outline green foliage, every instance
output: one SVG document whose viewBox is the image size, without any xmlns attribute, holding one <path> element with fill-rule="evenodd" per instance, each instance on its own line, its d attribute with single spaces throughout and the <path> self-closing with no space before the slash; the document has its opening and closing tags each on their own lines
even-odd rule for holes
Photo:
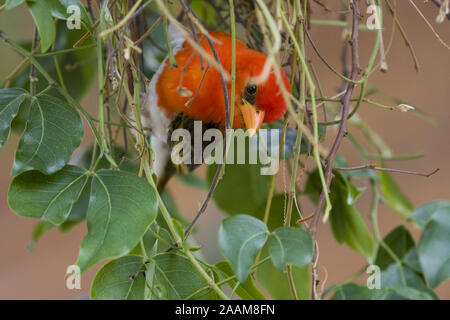
<svg viewBox="0 0 450 320">
<path fill-rule="evenodd" d="M 154 288 L 152 293 L 157 300 L 182 300 L 187 298 L 194 299 L 205 299 L 209 293 L 209 285 L 186 257 L 172 253 L 162 253 L 153 257 L 151 261 L 155 264 L 152 282 Z M 203 288 L 207 288 L 206 290 L 198 291 Z"/>
<path fill-rule="evenodd" d="M 261 221 L 253 217 L 245 215 L 238 215 L 225 219 L 222 223 L 218 233 L 218 242 L 219 248 L 222 253 L 229 261 L 239 281 L 244 282 L 247 278 L 251 268 L 259 251 L 265 243 L 268 237 L 268 230 L 266 225 Z"/>
<path fill-rule="evenodd" d="M 390 232 L 383 240 L 384 244 L 388 247 L 390 251 L 386 251 L 385 247 L 381 246 L 378 250 L 375 262 L 376 266 L 377 265 L 383 270 L 392 264 L 396 262 L 394 259 L 400 259 L 403 263 L 408 264 L 408 262 L 413 261 L 417 259 L 417 254 L 415 250 L 415 243 L 411 235 L 407 229 L 403 226 L 399 226 Z M 406 261 L 407 258 L 409 261 Z M 394 255 L 393 257 L 392 252 Z"/>
<path fill-rule="evenodd" d="M 91 193 L 87 214 L 88 233 L 82 241 L 77 263 L 83 271 L 103 259 L 120 256 L 131 250 L 139 241 L 156 217 L 157 211 L 157 204 L 155 192 L 145 181 L 133 174 L 123 171 L 101 170 L 92 178 Z"/>
<path fill-rule="evenodd" d="M 234 288 L 237 284 L 236 290 L 236 294 L 243 299 L 248 300 L 265 300 L 266 298 L 256 286 L 253 277 L 248 277 L 245 281 L 241 283 L 236 281 L 235 279 L 231 279 L 228 283 L 230 288 Z M 225 260 L 226 261 L 221 261 L 215 264 L 215 265 L 219 270 L 223 277 L 228 278 L 233 277 L 234 273 L 231 266 L 229 262 Z"/>
<path fill-rule="evenodd" d="M 26 1 L 27 5 L 33 18 L 40 36 L 41 48 L 42 53 L 46 52 L 51 46 L 55 42 L 56 30 L 53 18 L 52 11 L 53 7 L 51 1 L 47 0 L 41 0 L 39 1 Z M 54 1 L 56 3 L 58 2 Z"/>
<path fill-rule="evenodd" d="M 80 144 L 83 137 L 83 123 L 78 113 L 71 107 L 63 101 L 53 97 L 45 95 L 34 97 L 32 103 L 28 122 L 19 144 L 16 154 L 12 171 L 12 175 L 15 176 L 25 171 L 34 169 L 46 174 L 51 174 L 61 169 L 70 159 L 74 151 Z"/>
<path fill-rule="evenodd" d="M 411 214 L 414 208 L 410 201 L 406 197 L 392 178 L 387 172 L 379 172 L 378 174 L 380 181 L 380 185 L 383 195 L 385 203 L 390 207 L 396 212 L 400 214 L 407 215 Z"/>
<path fill-rule="evenodd" d="M 313 241 L 311 235 L 307 232 L 298 228 L 292 227 L 281 227 L 271 233 L 268 244 L 273 263 L 279 272 L 283 272 L 285 266 L 289 264 L 301 267 L 305 267 L 311 262 L 313 255 Z"/>
<path fill-rule="evenodd" d="M 27 92 L 20 88 L 10 88 L 6 89 L 0 89 L 0 147 L 2 147 L 8 138 L 10 131 L 11 123 L 18 113 L 20 107 L 26 96 Z"/>
<path fill-rule="evenodd" d="M 330 196 L 333 208 L 330 214 L 330 221 L 334 237 L 340 243 L 344 243 L 354 250 L 369 258 L 373 253 L 373 242 L 371 234 L 355 204 L 356 200 L 362 191 L 358 189 L 353 185 L 338 171 L 334 171 L 335 178 L 333 180 L 330 187 Z M 308 178 L 306 191 L 313 200 L 317 201 L 320 190 L 320 181 L 318 177 L 318 172 L 314 171 Z"/>
<path fill-rule="evenodd" d="M 305 231 L 294 222 L 306 216 L 302 209 L 306 196 L 316 204 L 323 189 L 323 180 L 317 168 L 329 166 L 304 132 L 300 147 L 299 170 L 291 173 L 297 185 L 280 191 L 274 177 L 261 174 L 260 164 L 226 164 L 212 198 L 219 209 L 229 216 L 222 221 L 217 238 L 218 248 L 226 260 L 215 262 L 204 256 L 201 245 L 191 238 L 185 240 L 184 231 L 189 222 L 183 215 L 184 206 L 170 190 L 157 192 L 150 165 L 153 153 L 148 144 L 140 145 L 138 124 L 129 120 L 130 107 L 143 108 L 141 92 L 167 55 L 163 22 L 137 42 L 142 33 L 162 17 L 166 23 L 167 18 L 155 3 L 142 2 L 134 13 L 120 1 L 107 1 L 97 10 L 92 10 L 80 0 L 7 0 L 0 10 L 2 14 L 24 3 L 32 16 L 39 39 L 40 50 L 32 53 L 31 40 L 20 45 L 0 31 L 0 37 L 27 60 L 12 71 L 0 93 L 0 148 L 6 143 L 12 130 L 21 135 L 12 170 L 12 179 L 7 198 L 11 210 L 20 217 L 34 218 L 38 221 L 31 235 L 30 249 L 49 230 L 69 231 L 76 223 L 87 222 L 87 233 L 82 242 L 76 262 L 83 272 L 100 262 L 110 259 L 98 272 L 91 286 L 91 299 L 222 299 L 239 297 L 250 300 L 311 298 L 313 260 L 315 247 L 310 230 L 312 220 L 304 222 Z M 329 219 L 334 238 L 380 268 L 380 290 L 352 283 L 334 284 L 326 292 L 332 292 L 332 299 L 437 299 L 434 289 L 450 277 L 450 202 L 439 201 L 428 203 L 416 209 L 389 173 L 369 169 L 340 171 L 339 167 L 349 167 L 344 157 L 336 155 L 329 193 L 332 206 Z M 318 77 L 312 80 L 312 65 L 301 64 L 303 43 L 297 48 L 292 44 L 305 38 L 287 33 L 283 37 L 283 50 L 291 64 L 286 70 L 297 70 L 291 81 L 295 122 L 290 117 L 281 146 L 285 121 L 281 119 L 261 126 L 278 137 L 266 145 L 251 145 L 247 137 L 246 163 L 250 154 L 274 149 L 271 158 L 279 155 L 287 163 L 285 172 L 291 171 L 300 118 L 309 129 L 317 127 L 320 143 L 327 138 L 326 117 L 338 119 L 340 115 L 329 105 L 323 109 L 324 123 L 318 123 L 312 96 L 315 92 L 322 94 Z M 235 7 L 238 20 L 230 21 L 228 2 L 214 2 L 218 10 L 210 2 L 193 0 L 189 5 L 208 29 L 229 31 L 229 23 L 233 24 L 248 45 L 261 51 L 268 48 L 258 24 L 254 21 L 256 4 L 249 1 Z M 363 164 L 374 157 L 383 166 L 383 159 L 392 155 L 387 144 L 354 113 L 360 105 L 357 101 L 348 121 L 362 131 L 365 141 L 361 142 L 349 131 L 348 139 L 360 153 Z M 381 240 L 377 222 L 379 199 L 405 219 Z M 377 38 L 367 68 L 357 80 L 361 90 L 361 99 L 373 94 L 381 95 L 397 105 L 402 102 L 376 88 L 365 92 L 379 46 Z M 365 189 L 354 186 L 355 179 L 372 187 L 374 197 L 371 213 L 372 233 L 357 206 L 358 199 Z M 206 180 L 192 173 L 184 175 L 177 171 L 176 177 L 188 187 L 209 190 L 218 165 L 209 165 Z M 81 98 L 94 87 L 100 99 L 95 117 L 80 104 Z M 79 7 L 82 29 L 69 29 L 66 22 L 72 14 L 66 11 L 71 4 Z M 95 137 L 92 144 L 76 152 L 84 138 L 84 123 L 90 127 L 86 138 Z M 409 230 L 413 223 L 423 229 L 417 245 Z M 310 20 L 312 23 L 345 26 L 344 22 Z M 334 103 L 343 101 L 316 96 L 319 102 Z M 295 199 L 292 213 L 287 213 L 287 202 Z M 317 166 L 311 170 L 308 162 L 312 153 Z M 91 85 L 97 70 L 100 75 L 97 86 Z M 300 34 L 303 26 L 291 31 L 288 23 L 286 30 Z M 430 118 L 420 110 L 413 110 L 422 117 Z M 368 143 L 374 155 L 361 146 Z M 303 189 L 303 172 L 308 178 Z M 263 9 L 263 20 L 270 19 Z M 284 222 L 287 216 L 292 216 L 290 223 Z M 286 21 L 296 21 L 292 15 Z M 339 78 L 349 81 L 335 71 Z"/>
<path fill-rule="evenodd" d="M 419 224 L 423 228 L 423 232 L 417 248 L 417 253 L 425 275 L 428 281 L 432 287 L 436 287 L 442 282 L 450 278 L 450 249 L 448 245 L 450 242 L 450 202 L 446 201 L 436 201 L 424 205 L 418 208 L 414 211 L 412 216 Z"/>
<path fill-rule="evenodd" d="M 37 218 L 51 222 L 55 225 L 59 225 L 65 221 L 71 212 L 74 204 L 78 199 L 89 178 L 88 171 L 78 167 L 72 166 L 67 166 L 52 175 L 46 175 L 36 171 L 27 171 L 16 177 L 12 181 L 8 195 L 8 200 L 10 208 L 19 216 Z"/>
<path fill-rule="evenodd" d="M 263 204 L 267 198 L 271 177 L 269 176 L 260 174 L 261 165 L 256 164 L 252 165 L 248 164 L 226 164 L 225 174 L 218 185 L 214 193 L 213 198 L 215 202 L 222 210 L 231 215 L 238 214 L 243 212 L 255 215 L 259 206 Z M 216 164 L 208 166 L 207 181 L 211 184 L 217 168 Z"/>
<path fill-rule="evenodd" d="M 263 265 L 259 266 L 256 272 L 256 277 L 258 281 L 269 294 L 272 299 L 281 300 L 292 300 L 293 298 L 289 285 L 287 271 L 279 272 L 273 263 L 264 263 Z M 292 266 L 292 274 L 296 291 L 299 299 L 303 300 L 310 299 L 310 272 L 307 267 L 302 267 Z M 266 245 L 261 252 L 261 259 L 263 259 L 270 256 Z"/>
<path fill-rule="evenodd" d="M 109 262 L 100 269 L 93 281 L 91 288 L 91 299 L 96 300 L 140 300 L 144 299 L 145 280 L 144 271 L 144 264 L 141 257 L 131 255 L 129 256 L 125 256 Z"/>
</svg>

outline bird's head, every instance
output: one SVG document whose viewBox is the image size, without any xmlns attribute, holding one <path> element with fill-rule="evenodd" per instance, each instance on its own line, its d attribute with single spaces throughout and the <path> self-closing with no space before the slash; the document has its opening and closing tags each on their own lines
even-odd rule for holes
<svg viewBox="0 0 450 320">
<path fill-rule="evenodd" d="M 199 54 L 195 53 L 186 40 L 180 49 L 176 51 L 175 57 L 178 68 L 169 68 L 167 59 L 164 68 L 158 79 L 156 86 L 156 93 L 158 97 L 158 104 L 169 116 L 180 112 L 196 120 L 218 123 L 220 127 L 224 128 L 226 118 L 225 113 L 224 93 L 219 71 L 213 66 L 206 68 L 206 61 L 201 62 Z M 281 81 L 277 81 L 276 73 L 272 69 L 264 79 L 260 79 L 267 59 L 263 53 L 247 48 L 244 42 L 237 40 L 236 45 L 235 109 L 233 121 L 233 128 L 246 128 L 251 136 L 257 131 L 262 123 L 270 123 L 282 117 L 287 108 L 283 98 L 279 82 L 283 84 L 286 90 L 290 92 L 289 84 L 284 72 L 280 69 Z M 215 47 L 223 67 L 231 76 L 232 62 L 232 41 L 230 36 L 223 32 L 211 32 L 210 34 L 215 40 Z M 213 60 L 213 53 L 206 39 L 199 37 L 199 43 Z M 231 82 L 228 78 L 227 85 L 228 96 L 231 96 Z"/>
<path fill-rule="evenodd" d="M 246 48 L 238 52 L 236 59 L 236 92 L 234 121 L 234 127 L 244 127 L 248 130 L 250 135 L 253 135 L 259 128 L 262 123 L 270 123 L 282 117 L 285 112 L 287 107 L 283 98 L 280 85 L 284 85 L 286 91 L 290 92 L 288 81 L 282 69 L 280 71 L 281 81 L 277 81 L 277 76 L 272 68 L 266 77 L 261 77 L 267 58 L 265 55 L 257 51 Z"/>
</svg>

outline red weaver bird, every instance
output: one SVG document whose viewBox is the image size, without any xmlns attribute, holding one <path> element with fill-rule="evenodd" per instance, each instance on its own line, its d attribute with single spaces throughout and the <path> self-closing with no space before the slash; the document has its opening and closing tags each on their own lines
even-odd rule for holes
<svg viewBox="0 0 450 320">
<path fill-rule="evenodd" d="M 226 120 L 225 116 L 224 95 L 219 70 L 212 66 L 207 71 L 205 75 L 206 61 L 202 58 L 203 66 L 202 71 L 200 56 L 179 33 L 171 30 L 173 52 L 178 67 L 170 67 L 168 57 L 163 62 L 149 84 L 142 114 L 142 125 L 151 129 L 151 145 L 155 155 L 153 169 L 158 179 L 158 188 L 162 189 L 167 181 L 174 172 L 175 168 L 170 159 L 171 145 L 170 138 L 172 130 L 180 127 L 192 129 L 193 120 L 201 120 L 206 128 L 212 127 L 224 130 Z M 235 107 L 233 123 L 234 128 L 246 128 L 250 135 L 256 132 L 262 123 L 270 123 L 282 117 L 286 110 L 286 105 L 283 98 L 273 70 L 263 82 L 257 84 L 255 80 L 261 74 L 267 58 L 263 53 L 247 48 L 243 41 L 236 39 L 236 54 Z M 232 39 L 228 34 L 221 32 L 208 33 L 216 40 L 214 45 L 224 70 L 231 74 L 232 62 Z M 214 56 L 206 38 L 198 36 L 198 42 L 209 55 Z M 286 90 L 290 92 L 288 81 L 282 69 L 281 74 Z M 227 81 L 228 93 L 229 97 L 231 90 L 231 81 Z"/>
</svg>

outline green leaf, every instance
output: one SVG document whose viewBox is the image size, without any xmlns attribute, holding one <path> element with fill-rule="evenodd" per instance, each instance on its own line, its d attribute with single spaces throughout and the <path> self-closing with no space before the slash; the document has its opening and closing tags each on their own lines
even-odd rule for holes
<svg viewBox="0 0 450 320">
<path fill-rule="evenodd" d="M 351 183 L 338 171 L 332 171 L 335 176 L 331 183 L 330 190 L 330 199 L 332 203 L 332 209 L 330 213 L 330 222 L 334 237 L 340 243 L 345 243 L 354 250 L 361 253 L 369 258 L 373 253 L 373 240 L 370 232 L 360 213 L 355 206 L 355 201 L 359 193 Z M 317 170 L 309 175 L 305 191 L 313 201 L 317 201 L 321 189 L 320 180 Z"/>
<path fill-rule="evenodd" d="M 112 147 L 111 145 L 110 155 L 119 165 L 119 169 L 123 171 L 131 172 L 137 174 L 139 169 L 137 163 L 126 159 L 127 158 L 134 159 L 134 154 L 130 152 L 124 154 L 124 150 L 122 146 L 116 145 L 114 142 Z M 83 150 L 80 150 L 81 154 L 78 161 L 79 165 L 87 169 L 89 169 L 91 165 L 93 153 L 93 145 L 89 145 L 88 147 L 84 147 Z M 110 169 L 111 164 L 107 158 L 103 155 L 96 165 L 96 170 L 105 169 Z M 96 143 L 96 155 L 98 156 L 100 153 L 100 149 Z"/>
<path fill-rule="evenodd" d="M 92 178 L 90 198 L 87 215 L 87 222 L 88 232 L 82 242 L 77 262 L 83 272 L 96 263 L 107 258 L 116 257 L 126 254 L 135 246 L 151 224 L 155 220 L 157 212 L 157 201 L 154 189 L 143 179 L 133 174 L 123 171 L 101 170 Z"/>
<path fill-rule="evenodd" d="M 175 242 L 168 231 L 165 229 L 160 227 L 157 223 L 153 223 L 143 236 L 142 240 L 145 251 L 147 257 L 151 257 L 158 253 L 164 252 Z M 128 253 L 131 255 L 137 255 L 144 256 L 143 250 L 140 242 Z"/>
<path fill-rule="evenodd" d="M 219 182 L 213 195 L 213 198 L 217 206 L 228 214 L 233 215 L 244 212 L 251 215 L 258 214 L 258 207 L 266 201 L 271 180 L 271 176 L 260 174 L 261 165 L 255 164 L 226 164 L 225 173 L 223 177 Z M 214 176 L 218 165 L 208 165 L 207 178 L 208 184 L 211 185 Z"/>
<path fill-rule="evenodd" d="M 359 197 L 365 190 L 365 188 L 364 187 L 360 188 L 357 187 L 351 183 L 350 182 L 345 176 L 343 176 L 346 184 L 347 190 L 347 197 L 346 201 L 348 205 L 354 205 Z"/>
<path fill-rule="evenodd" d="M 415 272 L 407 266 L 400 266 L 397 264 L 392 264 L 386 270 L 381 273 L 381 287 L 387 289 L 393 289 L 394 292 L 389 293 L 386 299 L 390 299 L 394 298 L 389 295 L 399 295 L 407 299 L 418 299 L 416 296 L 423 296 L 419 299 L 438 299 L 437 295 L 427 286 L 422 276 Z"/>
<path fill-rule="evenodd" d="M 145 283 L 144 270 L 145 269 L 142 257 L 130 255 L 118 258 L 107 263 L 97 273 L 92 283 L 90 295 L 92 300 L 143 300 L 144 298 Z"/>
<path fill-rule="evenodd" d="M 375 289 L 368 289 L 367 287 L 359 285 L 353 283 L 349 283 L 338 287 L 335 293 L 332 298 L 332 300 L 429 300 L 433 298 L 426 293 L 413 288 L 404 286 L 398 287 Z"/>
<path fill-rule="evenodd" d="M 423 300 L 438 299 L 437 295 L 428 287 L 424 281 L 423 277 L 415 272 L 407 266 L 394 263 L 379 274 L 381 282 L 379 289 L 370 289 L 367 287 L 354 284 L 347 284 L 342 286 L 338 286 L 332 299 L 361 300 L 403 300 L 407 299 L 414 300 L 418 299 Z"/>
<path fill-rule="evenodd" d="M 70 159 L 74 150 L 79 146 L 83 137 L 83 123 L 78 113 L 65 102 L 56 98 L 45 95 L 36 97 L 32 103 L 29 119 L 27 123 L 25 131 L 22 136 L 15 157 L 12 173 L 13 177 L 25 171 L 36 169 L 45 174 L 51 174 L 61 169 Z"/>
<path fill-rule="evenodd" d="M 412 215 L 412 217 L 419 225 L 423 230 L 429 222 L 433 220 L 435 214 L 441 211 L 448 212 L 450 207 L 450 201 L 432 201 L 434 202 L 427 203 L 415 209 Z"/>
<path fill-rule="evenodd" d="M 200 20 L 207 24 L 208 25 L 217 25 L 217 18 L 218 20 L 217 14 L 218 14 L 214 8 L 211 4 L 205 1 L 199 0 L 193 0 L 190 2 L 190 6 L 195 13 L 199 16 Z"/>
<path fill-rule="evenodd" d="M 258 281 L 270 295 L 272 299 L 279 300 L 292 300 L 293 298 L 290 288 L 288 278 L 286 272 L 279 272 L 272 263 L 267 262 L 257 267 L 256 276 Z M 299 299 L 303 300 L 310 299 L 310 272 L 307 267 L 302 267 L 292 266 L 292 272 L 295 286 Z M 268 256 L 268 246 L 266 245 L 263 249 L 261 255 L 261 260 Z"/>
<path fill-rule="evenodd" d="M 18 6 L 24 2 L 24 0 L 6 0 L 6 9 L 9 10 L 14 8 Z"/>
<path fill-rule="evenodd" d="M 236 294 L 240 297 L 245 300 L 266 300 L 266 298 L 256 286 L 254 282 L 252 277 L 248 277 L 246 281 L 238 285 L 236 290 Z M 234 273 L 231 266 L 228 261 L 219 261 L 215 266 L 219 269 L 221 274 L 224 278 L 228 278 L 234 276 Z M 236 287 L 237 281 L 233 279 L 226 283 L 232 288 Z"/>
<path fill-rule="evenodd" d="M 85 219 L 86 214 L 89 201 L 90 193 L 90 177 L 87 181 L 78 199 L 74 204 L 69 214 L 66 219 L 63 223 L 59 225 L 59 230 L 63 232 L 69 232 L 72 228 Z M 46 233 L 54 228 L 56 226 L 52 223 L 47 221 L 42 221 L 37 223 L 33 229 L 29 246 L 30 249 L 33 249 L 36 245 L 39 239 Z"/>
<path fill-rule="evenodd" d="M 206 281 L 186 257 L 173 253 L 161 253 L 152 258 L 152 264 L 154 263 L 155 268 L 153 285 L 151 290 L 156 298 L 160 300 L 182 300 L 187 298 L 194 299 L 200 299 L 211 293 L 211 289 L 206 289 L 193 296 L 191 296 L 203 287 L 210 288 Z"/>
<path fill-rule="evenodd" d="M 12 132 L 14 132 L 22 134 L 26 126 L 26 124 L 28 120 L 30 112 L 32 100 L 31 98 L 26 98 L 22 103 L 19 109 L 17 114 L 11 123 L 10 127 Z M 23 85 L 22 88 L 26 88 Z"/>
<path fill-rule="evenodd" d="M 313 241 L 311 235 L 307 232 L 301 229 L 294 227 L 281 227 L 272 232 L 269 239 L 269 248 L 272 259 L 272 261 L 279 272 L 283 272 L 286 265 L 289 264 L 301 267 L 308 265 L 311 261 L 313 256 Z"/>
<path fill-rule="evenodd" d="M 56 225 L 63 223 L 69 215 L 75 202 L 77 201 L 88 179 L 88 171 L 82 168 L 68 165 L 59 171 L 51 175 L 46 175 L 37 171 L 27 171 L 14 178 L 11 184 L 8 194 L 8 202 L 12 211 L 18 215 L 24 217 L 40 218 L 43 220 L 49 221 Z"/>
<path fill-rule="evenodd" d="M 412 216 L 424 229 L 417 247 L 417 251 L 425 276 L 432 287 L 436 287 L 442 282 L 450 278 L 450 202 L 446 201 L 436 201 L 424 205 L 416 209 Z"/>
<path fill-rule="evenodd" d="M 90 195 L 91 187 L 91 179 L 90 176 L 79 198 L 72 208 L 65 222 L 59 226 L 60 230 L 64 232 L 68 231 L 74 226 L 85 219 L 88 207 Z"/>
<path fill-rule="evenodd" d="M 392 178 L 387 172 L 377 172 L 380 180 L 380 185 L 384 200 L 386 204 L 396 212 L 402 215 L 409 215 L 414 209 L 414 207 L 408 199 L 403 193 L 400 189 L 396 183 Z"/>
<path fill-rule="evenodd" d="M 268 232 L 266 225 L 261 221 L 253 217 L 246 215 L 237 215 L 223 220 L 218 233 L 218 245 L 221 252 L 229 261 L 237 277 L 240 282 L 245 282 L 249 274 L 251 266 L 254 264 L 256 256 L 267 240 Z"/>
<path fill-rule="evenodd" d="M 152 253 L 157 239 L 150 231 L 146 231 L 142 238 L 142 243 L 140 240 L 136 245 L 129 253 L 131 255 L 148 256 L 152 256 Z M 156 224 L 152 224 L 149 228 L 153 228 L 154 232 L 156 231 Z M 142 252 L 144 248 L 145 252 Z"/>
<path fill-rule="evenodd" d="M 384 300 L 433 300 L 433 297 L 431 296 L 427 293 L 410 287 L 406 287 L 400 286 L 401 287 L 388 288 L 390 289 L 385 290 L 384 289 L 385 293 L 383 297 Z"/>
<path fill-rule="evenodd" d="M 40 37 L 41 47 L 41 51 L 42 53 L 47 51 L 55 41 L 56 34 L 56 30 L 52 13 L 53 4 L 47 0 L 31 1 L 28 0 L 26 3 L 34 20 Z"/>
<path fill-rule="evenodd" d="M 415 244 L 414 240 L 408 230 L 402 225 L 400 225 L 389 233 L 383 240 L 383 241 L 392 251 L 397 257 L 401 260 L 411 251 L 415 248 Z M 380 246 L 376 257 L 375 264 L 379 266 L 383 270 L 390 266 L 392 264 L 396 262 L 387 251 L 381 246 Z"/>
<path fill-rule="evenodd" d="M 367 257 L 371 256 L 373 252 L 373 241 L 371 235 L 358 210 L 353 206 L 345 207 L 340 201 L 333 204 L 334 212 L 330 214 L 330 219 L 333 233 L 336 239 L 340 243 L 345 242 L 349 247 Z"/>
<path fill-rule="evenodd" d="M 5 89 L 0 89 L 0 147 L 2 147 L 8 138 L 10 133 L 11 123 L 18 113 L 20 107 L 26 96 L 27 92 L 20 88 L 9 88 Z"/>
</svg>

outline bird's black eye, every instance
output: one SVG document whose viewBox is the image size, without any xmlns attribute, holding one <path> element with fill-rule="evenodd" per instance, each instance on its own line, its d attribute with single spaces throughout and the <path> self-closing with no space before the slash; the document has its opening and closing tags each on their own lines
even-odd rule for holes
<svg viewBox="0 0 450 320">
<path fill-rule="evenodd" d="M 255 85 L 248 85 L 246 88 L 246 92 L 250 95 L 255 95 L 257 91 L 257 86 Z"/>
</svg>

